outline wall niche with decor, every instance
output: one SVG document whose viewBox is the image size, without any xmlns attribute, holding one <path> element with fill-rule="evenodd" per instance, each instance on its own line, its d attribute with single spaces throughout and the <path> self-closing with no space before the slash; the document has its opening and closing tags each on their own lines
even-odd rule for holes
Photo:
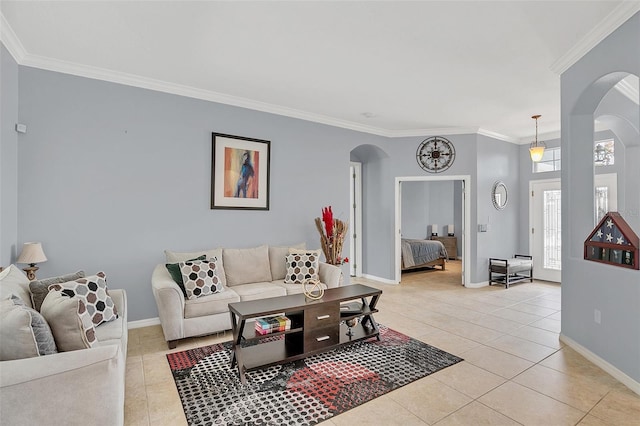
<svg viewBox="0 0 640 426">
<path fill-rule="evenodd" d="M 633 269 L 640 270 L 639 253 L 640 239 L 618 212 L 608 212 L 600 221 L 591 233 L 584 243 L 584 258 L 587 260 Z"/>
</svg>

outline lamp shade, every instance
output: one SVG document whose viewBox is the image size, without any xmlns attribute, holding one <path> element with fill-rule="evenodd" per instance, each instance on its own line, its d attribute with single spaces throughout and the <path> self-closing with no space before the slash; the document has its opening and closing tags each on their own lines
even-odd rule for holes
<svg viewBox="0 0 640 426">
<path fill-rule="evenodd" d="M 530 157 L 533 162 L 538 162 L 542 160 L 544 152 L 546 146 L 543 141 L 538 142 L 538 120 L 542 115 L 533 115 L 531 118 L 535 120 L 536 125 L 535 126 L 535 139 L 530 145 Z"/>
<path fill-rule="evenodd" d="M 32 264 L 41 263 L 47 261 L 47 258 L 44 253 L 42 247 L 41 243 L 37 242 L 28 242 L 24 243 L 22 251 L 20 255 L 16 261 L 16 263 Z"/>
<path fill-rule="evenodd" d="M 546 147 L 542 146 L 538 145 L 539 146 L 534 146 L 530 148 L 530 156 L 532 161 L 534 162 L 538 162 L 542 160 L 545 148 Z"/>
</svg>

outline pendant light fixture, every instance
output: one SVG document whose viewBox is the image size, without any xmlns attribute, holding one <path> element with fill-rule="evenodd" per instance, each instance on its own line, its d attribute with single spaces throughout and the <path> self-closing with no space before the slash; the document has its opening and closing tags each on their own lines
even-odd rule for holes
<svg viewBox="0 0 640 426">
<path fill-rule="evenodd" d="M 543 141 L 538 142 L 538 119 L 542 115 L 533 115 L 532 117 L 536 122 L 536 126 L 535 141 L 530 144 L 530 157 L 533 162 L 537 162 L 541 161 L 543 156 L 546 146 Z"/>
</svg>

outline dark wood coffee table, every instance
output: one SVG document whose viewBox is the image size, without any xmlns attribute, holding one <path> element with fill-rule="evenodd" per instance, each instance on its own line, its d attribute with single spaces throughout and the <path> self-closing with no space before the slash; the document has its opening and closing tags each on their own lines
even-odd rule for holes
<svg viewBox="0 0 640 426">
<path fill-rule="evenodd" d="M 245 372 L 252 369 L 293 361 L 343 345 L 374 337 L 380 338 L 377 325 L 372 315 L 377 312 L 376 305 L 382 292 L 378 289 L 359 284 L 355 284 L 326 290 L 321 300 L 309 300 L 303 294 L 299 294 L 233 303 L 229 304 L 233 336 L 231 367 L 237 366 L 241 382 L 246 383 Z M 261 335 L 254 330 L 254 321 L 247 320 L 284 313 L 291 321 L 291 330 Z M 362 300 L 362 309 L 354 311 L 351 306 L 348 312 L 341 314 L 340 302 Z M 359 318 L 358 324 L 350 328 L 343 322 Z M 284 337 L 277 339 L 272 338 L 281 335 Z"/>
</svg>

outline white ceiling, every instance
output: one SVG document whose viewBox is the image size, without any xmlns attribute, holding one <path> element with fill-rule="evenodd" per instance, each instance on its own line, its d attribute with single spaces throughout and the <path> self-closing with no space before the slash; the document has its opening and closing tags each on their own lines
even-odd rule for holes
<svg viewBox="0 0 640 426">
<path fill-rule="evenodd" d="M 263 2 L 93 1 L 43 2 L 2 0 L 1 39 L 20 64 L 113 81 L 291 116 L 388 136 L 481 132 L 514 142 L 524 142 L 534 134 L 533 114 L 542 114 L 538 127 L 541 135 L 560 130 L 560 74 L 640 8 L 639 1 L 296 1 Z M 631 84 L 637 94 L 637 77 Z"/>
</svg>

